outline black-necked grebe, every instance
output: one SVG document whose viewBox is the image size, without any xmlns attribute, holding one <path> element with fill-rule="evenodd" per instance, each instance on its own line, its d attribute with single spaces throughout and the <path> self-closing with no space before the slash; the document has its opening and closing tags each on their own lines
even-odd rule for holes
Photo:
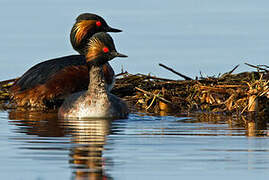
<svg viewBox="0 0 269 180">
<path fill-rule="evenodd" d="M 84 118 L 88 117 L 93 118 L 126 118 L 128 115 L 128 108 L 125 102 L 119 98 L 112 94 L 107 90 L 102 67 L 104 64 L 116 57 L 128 57 L 125 55 L 121 54 L 116 51 L 115 46 L 113 40 L 109 34 L 101 32 L 97 33 L 90 38 L 86 55 L 86 59 L 89 70 L 89 74 L 90 80 L 89 85 L 87 91 L 78 92 L 71 95 L 66 98 L 64 102 L 60 108 L 58 113 L 59 117 L 70 118 Z"/>
<path fill-rule="evenodd" d="M 24 107 L 29 107 L 41 109 L 54 108 L 61 104 L 61 99 L 72 93 L 87 89 L 89 80 L 88 71 L 84 54 L 84 50 L 86 45 L 86 39 L 88 39 L 97 32 L 105 31 L 112 32 L 121 32 L 121 30 L 115 29 L 108 26 L 104 19 L 96 14 L 85 13 L 78 16 L 70 34 L 71 43 L 74 49 L 83 55 L 75 55 L 62 57 L 42 62 L 32 67 L 19 78 L 10 89 L 10 91 L 13 103 L 17 106 Z M 111 90 L 114 83 L 114 72 L 111 66 L 107 62 L 103 67 L 105 82 L 108 84 L 107 89 Z"/>
<path fill-rule="evenodd" d="M 116 29 L 111 27 L 107 25 L 106 21 L 101 17 L 95 14 L 87 13 L 83 13 L 78 16 L 75 23 L 72 28 L 70 35 L 70 40 L 73 47 L 73 48 L 81 54 L 84 54 L 85 49 L 87 52 L 86 46 L 88 42 L 89 38 L 97 32 L 122 32 L 122 30 Z"/>
</svg>

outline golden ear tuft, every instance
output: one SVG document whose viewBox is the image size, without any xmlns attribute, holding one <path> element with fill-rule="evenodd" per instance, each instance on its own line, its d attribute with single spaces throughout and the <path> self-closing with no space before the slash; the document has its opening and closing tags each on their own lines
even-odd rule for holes
<svg viewBox="0 0 269 180">
<path fill-rule="evenodd" d="M 75 35 L 76 43 L 79 44 L 88 32 L 88 30 L 94 26 L 95 25 L 95 21 L 91 20 L 84 20 L 79 22 L 75 25 L 75 29 L 73 30 L 77 33 Z"/>
<path fill-rule="evenodd" d="M 105 47 L 104 43 L 99 40 L 98 38 L 94 37 L 92 37 L 88 43 L 88 52 L 86 56 L 87 60 L 89 60 L 93 59 L 99 55 L 103 50 Z M 107 49 L 108 51 L 108 48 Z"/>
</svg>

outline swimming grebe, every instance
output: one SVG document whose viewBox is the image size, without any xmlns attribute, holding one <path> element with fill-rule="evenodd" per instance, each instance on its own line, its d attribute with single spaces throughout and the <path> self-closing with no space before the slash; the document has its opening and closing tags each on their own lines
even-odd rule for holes
<svg viewBox="0 0 269 180">
<path fill-rule="evenodd" d="M 85 54 L 84 52 L 87 45 L 87 43 L 90 37 L 97 32 L 121 32 L 123 31 L 109 26 L 108 26 L 105 20 L 101 17 L 95 14 L 87 13 L 83 13 L 77 17 L 76 22 L 73 26 L 70 35 L 70 40 L 73 47 L 76 51 L 83 55 Z M 111 67 L 109 63 L 107 63 L 103 65 L 105 75 L 106 83 L 108 84 L 107 88 L 108 86 L 109 91 L 113 88 L 115 80 L 113 67 Z"/>
<path fill-rule="evenodd" d="M 61 99 L 66 96 L 72 93 L 87 89 L 89 81 L 88 72 L 84 55 L 71 55 L 42 62 L 34 66 L 24 73 L 13 85 L 10 90 L 12 101 L 16 106 L 25 107 L 31 107 L 37 109 L 41 109 L 54 108 L 61 104 Z M 96 14 L 85 13 L 78 16 L 70 34 L 71 43 L 74 49 L 83 54 L 86 44 L 86 40 L 95 33 L 100 31 L 121 32 L 121 30 L 112 28 L 108 26 L 104 19 Z M 108 89 L 111 90 L 114 82 L 114 72 L 111 66 L 107 62 L 103 67 L 104 74 Z"/>
<path fill-rule="evenodd" d="M 125 102 L 119 98 L 112 94 L 107 90 L 102 67 L 104 64 L 116 57 L 128 57 L 125 55 L 121 54 L 116 51 L 115 46 L 113 40 L 109 34 L 101 32 L 97 33 L 90 38 L 88 45 L 88 49 L 86 55 L 86 59 L 89 70 L 89 74 L 90 80 L 89 85 L 87 91 L 78 92 L 71 95 L 67 97 L 62 105 L 59 110 L 58 115 L 59 117 L 70 118 L 84 118 L 88 117 L 95 118 L 126 118 L 128 115 L 128 108 Z"/>
</svg>

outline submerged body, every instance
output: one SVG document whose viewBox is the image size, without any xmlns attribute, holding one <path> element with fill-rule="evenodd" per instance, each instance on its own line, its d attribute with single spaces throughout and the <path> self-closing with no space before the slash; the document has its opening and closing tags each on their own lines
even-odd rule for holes
<svg viewBox="0 0 269 180">
<path fill-rule="evenodd" d="M 95 33 L 104 31 L 113 32 L 122 32 L 120 30 L 109 27 L 103 18 L 94 14 L 85 13 L 80 15 L 79 15 L 71 31 L 70 36 L 71 43 L 74 49 L 83 55 L 66 56 L 42 62 L 32 67 L 19 78 L 10 89 L 12 104 L 16 107 L 32 108 L 44 110 L 45 109 L 57 108 L 62 103 L 62 99 L 74 92 L 78 92 L 87 89 L 89 81 L 88 71 L 84 54 L 88 39 Z M 114 72 L 109 63 L 103 64 L 104 75 L 108 90 L 110 91 L 114 84 Z"/>
<path fill-rule="evenodd" d="M 125 102 L 108 91 L 106 85 L 102 66 L 109 61 L 116 57 L 128 57 L 125 55 L 121 54 L 116 51 L 113 40 L 107 33 L 96 33 L 93 37 L 89 39 L 88 49 L 86 55 L 86 59 L 89 70 L 89 83 L 88 90 L 80 92 L 73 94 L 66 98 L 64 102 L 60 108 L 58 114 L 60 118 L 105 118 L 126 118 L 128 115 L 128 108 Z"/>
</svg>

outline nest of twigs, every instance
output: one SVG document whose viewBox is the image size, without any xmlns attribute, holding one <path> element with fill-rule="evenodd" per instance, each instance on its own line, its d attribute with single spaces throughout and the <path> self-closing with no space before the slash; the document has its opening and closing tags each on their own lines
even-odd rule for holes
<svg viewBox="0 0 269 180">
<path fill-rule="evenodd" d="M 156 113 L 163 111 L 176 113 L 189 112 L 216 112 L 228 114 L 243 114 L 247 112 L 257 112 L 262 116 L 268 116 L 269 112 L 269 77 L 268 70 L 257 66 L 253 66 L 258 70 L 255 72 L 245 72 L 237 74 L 232 74 L 235 69 L 218 77 L 212 77 L 202 78 L 194 80 L 179 73 L 177 74 L 189 80 L 171 80 L 155 77 L 149 75 L 137 74 L 133 75 L 126 72 L 119 74 L 116 84 L 112 92 L 128 101 L 131 107 L 134 107 L 135 110 L 143 110 Z M 175 71 L 165 66 L 168 70 Z"/>
<path fill-rule="evenodd" d="M 236 66 L 233 70 L 218 77 L 202 77 L 194 79 L 181 74 L 170 68 L 161 64 L 159 65 L 186 79 L 184 80 L 174 80 L 156 77 L 155 76 L 140 74 L 129 74 L 128 72 L 124 72 L 117 75 L 116 84 L 112 91 L 112 93 L 126 100 L 129 104 L 130 110 L 135 111 L 152 112 L 156 113 L 163 112 L 179 113 L 198 112 L 215 112 L 229 114 L 239 114 L 241 115 L 248 112 L 257 112 L 259 116 L 269 117 L 269 79 L 268 66 L 256 66 L 248 64 L 247 65 L 255 68 L 256 72 L 245 72 L 237 74 L 233 74 L 234 70 L 239 66 Z M 9 101 L 9 95 L 8 90 L 14 81 L 15 79 L 0 82 L 0 100 L 2 103 Z"/>
<path fill-rule="evenodd" d="M 16 79 L 12 79 L 8 80 L 0 82 L 0 107 L 2 107 L 6 102 L 10 100 L 9 88 L 11 87 Z"/>
</svg>

